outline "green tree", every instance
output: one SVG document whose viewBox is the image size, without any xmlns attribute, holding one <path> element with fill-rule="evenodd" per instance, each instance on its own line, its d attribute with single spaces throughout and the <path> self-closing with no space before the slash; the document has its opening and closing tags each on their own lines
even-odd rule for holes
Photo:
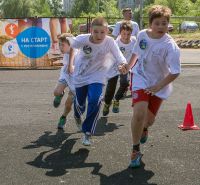
<svg viewBox="0 0 200 185">
<path fill-rule="evenodd" d="M 51 10 L 47 0 L 35 0 L 34 2 L 33 0 L 32 11 L 32 16 L 43 17 L 53 16 L 52 15 Z"/>
<path fill-rule="evenodd" d="M 102 4 L 101 8 L 102 12 L 105 12 L 106 17 L 119 17 L 121 16 L 121 12 L 117 7 L 117 1 L 115 0 L 106 0 L 108 1 L 104 0 L 106 1 L 102 1 Z"/>
<path fill-rule="evenodd" d="M 32 8 L 31 10 L 32 1 L 30 0 L 2 0 L 0 4 L 0 8 L 2 16 L 2 17 L 7 18 L 16 18 L 25 17 L 29 17 L 31 16 Z"/>
<path fill-rule="evenodd" d="M 77 0 L 74 1 L 74 6 L 73 6 L 71 11 L 70 14 L 72 16 L 79 16 L 83 13 L 89 14 L 90 13 L 95 13 L 97 10 L 98 3 L 96 3 L 96 0 L 85 0 L 83 1 Z"/>
<path fill-rule="evenodd" d="M 154 0 L 145 0 L 144 2 L 144 6 L 146 6 L 154 3 L 156 1 Z"/>
<path fill-rule="evenodd" d="M 36 17 L 45 16 L 51 16 L 52 14 L 52 12 L 51 12 L 48 0 L 33 0 L 35 1 L 29 0 L 1 0 L 0 3 L 1 16 L 5 18 L 18 18 L 29 17 L 33 17 L 38 16 Z"/>
<path fill-rule="evenodd" d="M 193 10 L 194 10 L 194 14 L 192 15 L 196 16 L 200 16 L 200 0 L 196 0 L 196 2 L 195 2 Z M 196 10 L 196 11 L 195 12 L 195 10 Z"/>
<path fill-rule="evenodd" d="M 117 1 L 115 0 L 86 0 L 82 1 L 78 0 L 75 0 L 74 5 L 71 11 L 70 15 L 73 16 L 80 16 L 84 14 L 85 15 L 89 14 L 98 15 L 96 14 L 101 13 L 105 16 L 108 17 L 108 16 L 113 17 L 119 17 L 120 13 L 121 14 L 120 10 L 117 9 Z"/>
<path fill-rule="evenodd" d="M 51 12 L 52 16 L 60 16 L 64 15 L 63 9 L 62 0 L 47 0 L 50 7 Z"/>
<path fill-rule="evenodd" d="M 190 11 L 191 11 L 193 7 L 193 3 L 189 0 L 155 0 L 154 4 L 159 4 L 167 6 L 172 10 L 172 13 L 173 15 L 184 16 L 190 15 Z"/>
</svg>

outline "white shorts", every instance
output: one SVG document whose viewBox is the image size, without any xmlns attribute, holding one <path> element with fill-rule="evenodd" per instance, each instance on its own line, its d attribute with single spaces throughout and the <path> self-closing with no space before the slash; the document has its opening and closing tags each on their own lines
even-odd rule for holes
<svg viewBox="0 0 200 185">
<path fill-rule="evenodd" d="M 73 76 L 72 74 L 68 74 L 67 69 L 67 65 L 65 65 L 61 68 L 60 75 L 58 82 L 65 85 L 69 87 L 70 91 L 74 94 L 75 94 L 75 87 L 73 81 Z"/>
</svg>

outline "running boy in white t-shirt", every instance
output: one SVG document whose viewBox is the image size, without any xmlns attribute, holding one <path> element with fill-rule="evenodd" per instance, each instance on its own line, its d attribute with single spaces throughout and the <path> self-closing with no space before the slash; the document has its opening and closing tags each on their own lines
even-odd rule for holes
<svg viewBox="0 0 200 185">
<path fill-rule="evenodd" d="M 109 114 L 109 108 L 112 103 L 112 99 L 113 101 L 113 107 L 112 112 L 117 113 L 119 112 L 119 101 L 123 96 L 126 91 L 126 90 L 129 85 L 129 79 L 128 74 L 123 74 L 119 75 L 119 71 L 118 73 L 117 71 L 116 73 L 114 73 L 108 81 L 108 82 L 105 93 L 104 100 L 105 104 L 104 105 L 103 112 L 103 116 L 105 116 Z M 135 43 L 136 42 L 136 38 L 133 36 L 131 36 L 132 31 L 132 27 L 129 21 L 123 21 L 120 28 L 120 37 L 117 38 L 116 42 L 120 50 L 123 54 L 127 61 L 128 63 L 132 55 L 132 51 Z M 120 85 L 115 95 L 115 91 L 116 89 L 118 78 L 120 75 Z M 113 99 L 114 96 L 114 101 Z"/>
<path fill-rule="evenodd" d="M 130 167 L 134 168 L 139 167 L 142 155 L 140 151 L 140 143 L 145 143 L 147 139 L 148 135 L 148 128 L 153 125 L 156 115 L 163 100 L 167 99 L 170 95 L 172 91 L 172 82 L 178 77 L 181 70 L 180 63 L 180 51 L 177 45 L 170 35 L 167 34 L 169 21 L 171 13 L 171 10 L 167 7 L 159 5 L 155 5 L 150 8 L 149 13 L 149 29 L 140 31 L 138 35 L 136 44 L 134 48 L 132 57 L 130 61 L 129 66 L 130 66 L 138 59 L 136 64 L 133 69 L 132 101 L 133 105 L 133 114 L 131 123 L 132 135 L 132 139 L 133 145 L 131 157 Z"/>
<path fill-rule="evenodd" d="M 74 84 L 76 91 L 76 97 L 74 109 L 75 117 L 76 122 L 80 123 L 82 122 L 82 132 L 84 133 L 83 142 L 82 140 L 83 145 L 91 145 L 90 136 L 94 133 L 98 118 L 99 115 L 102 96 L 103 87 L 106 82 L 107 78 L 107 73 L 112 64 L 109 63 L 107 59 L 110 53 L 116 58 L 115 62 L 121 67 L 121 71 L 126 70 L 122 64 L 127 62 L 126 60 L 112 37 L 107 36 L 108 29 L 108 25 L 105 19 L 101 17 L 93 19 L 91 26 L 91 34 L 83 34 L 78 36 L 74 38 L 69 38 L 70 40 L 71 47 L 79 49 L 80 52 L 75 56 Z M 88 103 L 86 117 L 83 122 L 81 119 L 81 115 L 85 112 L 86 104 L 86 98 Z"/>
<path fill-rule="evenodd" d="M 57 128 L 59 129 L 63 129 L 65 125 L 66 121 L 66 118 L 68 114 L 71 110 L 72 102 L 73 104 L 73 99 L 75 92 L 75 88 L 73 82 L 73 65 L 74 55 L 74 51 L 71 47 L 70 49 L 70 44 L 67 38 L 65 37 L 73 36 L 68 33 L 64 33 L 58 36 L 59 41 L 59 45 L 60 51 L 64 54 L 63 59 L 63 67 L 61 68 L 60 75 L 58 82 L 54 91 L 54 95 L 55 97 L 53 103 L 54 107 L 56 108 L 60 105 L 62 98 L 64 94 L 64 91 L 67 86 L 69 87 L 69 90 L 67 98 L 65 103 L 65 107 L 62 115 L 59 120 Z M 70 54 L 70 60 L 73 62 L 69 62 L 69 52 Z"/>
</svg>

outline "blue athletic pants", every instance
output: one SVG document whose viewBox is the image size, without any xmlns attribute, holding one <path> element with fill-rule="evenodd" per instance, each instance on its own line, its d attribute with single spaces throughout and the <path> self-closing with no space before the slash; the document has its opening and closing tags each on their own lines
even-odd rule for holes
<svg viewBox="0 0 200 185">
<path fill-rule="evenodd" d="M 86 98 L 88 102 L 86 117 L 82 125 L 82 130 L 84 133 L 88 132 L 86 133 L 94 134 L 98 118 L 99 115 L 102 98 L 103 84 L 99 83 L 93 83 L 80 87 L 76 88 L 76 98 L 74 104 L 74 111 L 75 117 L 80 118 L 83 113 L 85 112 L 86 106 Z"/>
</svg>

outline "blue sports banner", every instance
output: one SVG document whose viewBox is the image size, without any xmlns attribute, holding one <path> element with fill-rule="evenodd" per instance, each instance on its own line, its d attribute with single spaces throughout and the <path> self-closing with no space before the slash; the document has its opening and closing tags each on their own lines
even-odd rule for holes
<svg viewBox="0 0 200 185">
<path fill-rule="evenodd" d="M 9 66 L 31 66 L 31 62 L 35 59 L 35 65 L 38 66 L 49 65 L 50 61 L 62 58 L 62 56 L 60 52 L 59 47 L 57 36 L 62 33 L 69 32 L 72 25 L 72 20 L 65 18 L 28 18 L 26 19 L 0 19 L 0 67 Z"/>
</svg>

